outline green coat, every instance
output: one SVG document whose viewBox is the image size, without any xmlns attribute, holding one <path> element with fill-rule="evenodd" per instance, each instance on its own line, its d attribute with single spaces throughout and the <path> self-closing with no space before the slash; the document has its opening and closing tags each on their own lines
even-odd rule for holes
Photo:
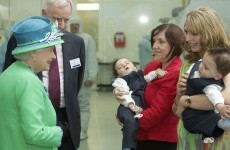
<svg viewBox="0 0 230 150">
<path fill-rule="evenodd" d="M 60 128 L 56 124 L 56 116 L 55 111 L 52 105 L 44 88 L 42 83 L 32 70 L 26 65 L 19 61 L 14 63 L 6 70 L 0 75 L 0 141 L 0 150 L 56 150 L 61 141 L 61 133 Z"/>
</svg>

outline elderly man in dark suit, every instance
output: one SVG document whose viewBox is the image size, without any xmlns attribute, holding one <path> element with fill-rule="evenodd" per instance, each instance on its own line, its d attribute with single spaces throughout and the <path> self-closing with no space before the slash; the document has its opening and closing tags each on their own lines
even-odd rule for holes
<svg viewBox="0 0 230 150">
<path fill-rule="evenodd" d="M 56 64 L 53 62 L 51 62 L 51 66 L 49 72 L 44 71 L 38 74 L 41 80 L 43 80 L 44 84 L 47 88 L 49 92 L 50 98 L 54 107 L 56 111 L 58 124 L 64 129 L 64 134 L 62 134 L 66 137 L 62 140 L 62 144 L 59 150 L 77 150 L 79 146 L 80 140 L 80 132 L 81 128 L 80 123 L 80 113 L 78 99 L 78 94 L 83 81 L 84 72 L 85 64 L 85 51 L 84 42 L 82 38 L 71 33 L 65 31 L 68 25 L 68 22 L 72 13 L 73 5 L 71 0 L 45 0 L 44 7 L 42 10 L 42 15 L 47 17 L 51 19 L 58 27 L 64 34 L 61 38 L 66 42 L 55 47 L 57 60 Z M 16 41 L 13 35 L 8 43 L 5 59 L 4 70 L 11 64 L 15 61 L 11 52 L 16 46 Z M 51 69 L 53 71 L 57 73 L 51 73 Z M 56 78 L 55 75 L 59 75 Z"/>
</svg>

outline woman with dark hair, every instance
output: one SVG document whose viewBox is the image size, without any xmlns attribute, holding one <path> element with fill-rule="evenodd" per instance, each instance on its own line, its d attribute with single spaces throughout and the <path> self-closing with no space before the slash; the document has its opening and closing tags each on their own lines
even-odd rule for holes
<svg viewBox="0 0 230 150">
<path fill-rule="evenodd" d="M 146 75 L 151 71 L 159 68 L 168 72 L 163 78 L 158 78 L 148 83 L 145 89 L 144 95 L 145 107 L 146 108 L 142 113 L 143 117 L 139 119 L 140 126 L 138 132 L 138 137 L 137 150 L 150 150 L 154 149 L 161 150 L 176 150 L 177 142 L 177 128 L 178 118 L 173 115 L 171 108 L 175 98 L 176 94 L 176 86 L 179 74 L 180 68 L 182 63 L 180 57 L 182 51 L 181 46 L 183 41 L 184 35 L 182 30 L 177 26 L 173 24 L 162 24 L 153 29 L 151 33 L 151 46 L 155 53 L 155 60 L 154 60 L 147 64 L 146 68 L 142 71 Z M 114 88 L 114 94 L 121 104 L 123 101 L 122 96 L 127 94 L 123 89 L 119 88 Z"/>
</svg>

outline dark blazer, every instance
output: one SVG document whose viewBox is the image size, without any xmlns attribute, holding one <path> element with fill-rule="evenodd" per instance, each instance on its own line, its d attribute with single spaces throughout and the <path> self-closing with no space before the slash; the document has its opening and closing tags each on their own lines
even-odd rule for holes
<svg viewBox="0 0 230 150">
<path fill-rule="evenodd" d="M 85 48 L 83 39 L 80 37 L 68 32 L 66 32 L 61 38 L 65 41 L 62 45 L 63 58 L 64 74 L 64 94 L 66 109 L 69 125 L 72 141 L 76 149 L 78 149 L 80 142 L 80 131 L 81 127 L 80 120 L 80 112 L 78 100 L 78 94 L 82 85 L 83 81 L 84 72 L 85 66 Z M 71 69 L 70 62 L 70 60 L 75 59 L 80 58 L 81 63 L 81 67 L 76 67 L 78 68 Z"/>
<path fill-rule="evenodd" d="M 17 45 L 15 37 L 12 35 L 9 40 L 7 46 L 7 48 L 5 56 L 5 60 L 3 68 L 3 71 L 7 69 L 12 63 L 16 61 L 16 60 L 11 53 L 12 53 L 12 52 L 16 47 Z"/>
<path fill-rule="evenodd" d="M 76 149 L 79 147 L 80 139 L 80 112 L 78 100 L 78 94 L 83 81 L 84 72 L 85 64 L 85 51 L 84 42 L 82 38 L 71 33 L 67 32 L 66 31 L 62 37 L 62 39 L 65 41 L 62 45 L 63 58 L 64 74 L 64 94 L 66 109 L 66 111 L 69 123 L 69 127 L 72 140 L 73 144 Z M 7 46 L 7 50 L 5 58 L 5 62 L 3 70 L 4 70 L 9 66 L 15 61 L 15 59 L 11 53 L 12 51 L 16 46 L 16 41 L 14 37 L 15 36 L 11 36 Z M 76 67 L 78 68 L 71 69 L 70 62 L 70 60 L 75 59 L 80 58 L 81 63 L 81 67 Z M 41 73 L 37 76 L 41 77 Z"/>
</svg>

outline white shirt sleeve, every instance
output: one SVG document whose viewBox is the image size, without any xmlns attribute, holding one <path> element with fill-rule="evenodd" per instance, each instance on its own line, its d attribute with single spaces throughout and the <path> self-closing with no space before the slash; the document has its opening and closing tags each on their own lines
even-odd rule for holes
<svg viewBox="0 0 230 150">
<path fill-rule="evenodd" d="M 146 75 L 144 77 L 147 82 L 149 82 L 156 78 L 157 77 L 156 72 L 157 71 L 152 71 L 150 72 Z"/>
<path fill-rule="evenodd" d="M 112 85 L 114 87 L 119 87 L 125 89 L 125 91 L 130 92 L 128 93 L 130 94 L 126 95 L 123 96 L 125 100 L 124 106 L 127 107 L 128 107 L 129 102 L 130 103 L 133 103 L 135 106 L 135 101 L 133 100 L 131 96 L 132 92 L 133 91 L 129 91 L 129 88 L 126 81 L 124 79 L 120 78 L 116 78 Z"/>
<path fill-rule="evenodd" d="M 209 101 L 210 101 L 215 108 L 216 104 L 220 103 L 224 104 L 224 99 L 220 91 L 224 88 L 220 86 L 215 84 L 212 84 L 208 86 L 203 89 L 203 91 L 206 95 L 207 96 Z M 218 112 L 217 110 L 214 111 Z"/>
</svg>

